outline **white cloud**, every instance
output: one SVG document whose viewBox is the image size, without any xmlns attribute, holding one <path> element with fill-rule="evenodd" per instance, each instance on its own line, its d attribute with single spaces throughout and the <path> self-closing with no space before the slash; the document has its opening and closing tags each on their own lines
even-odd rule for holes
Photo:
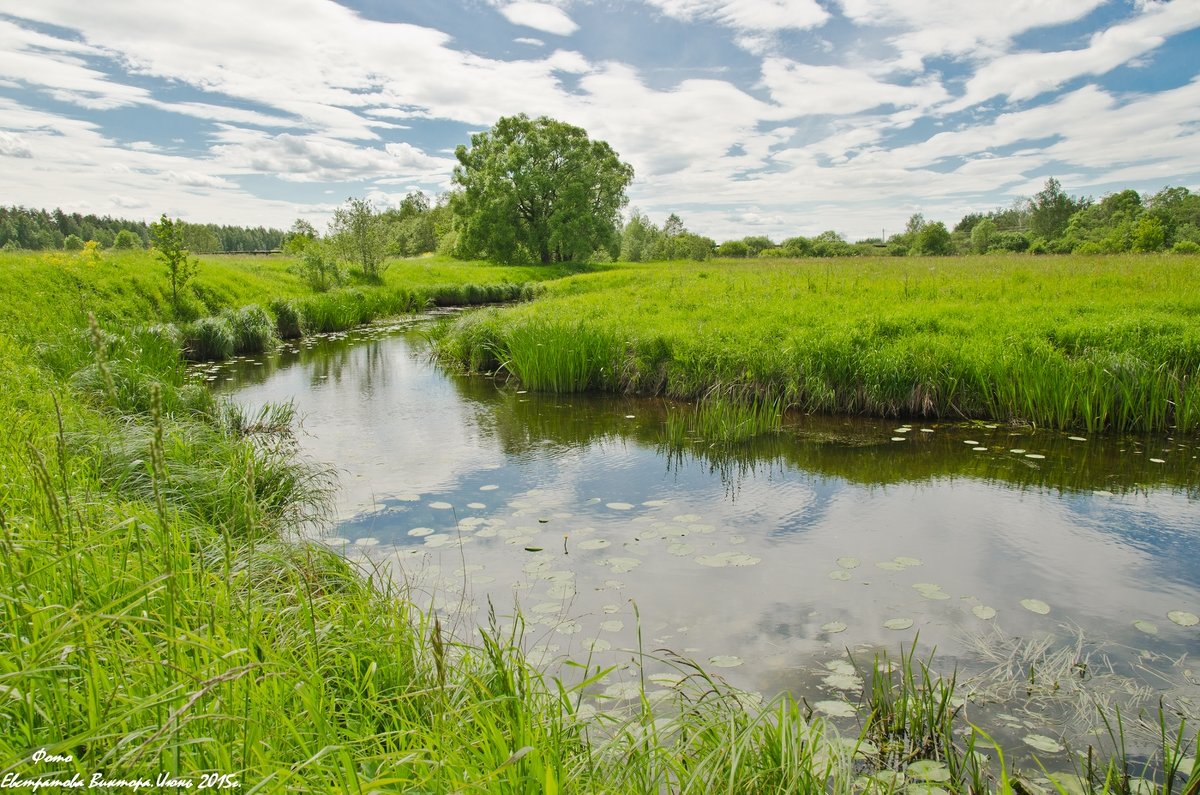
<svg viewBox="0 0 1200 795">
<path fill-rule="evenodd" d="M 844 15 L 858 25 L 883 27 L 897 31 L 890 40 L 900 53 L 897 65 L 910 70 L 920 69 L 924 58 L 941 55 L 966 56 L 977 59 L 996 56 L 1004 52 L 1012 38 L 1028 30 L 1070 22 L 1082 18 L 1107 0 L 1009 0 L 1005 2 L 962 2 L 958 0 L 839 0 Z"/>
<path fill-rule="evenodd" d="M 28 146 L 21 137 L 12 133 L 0 129 L 0 156 L 20 158 L 32 158 L 32 152 Z"/>
<path fill-rule="evenodd" d="M 559 36 L 568 36 L 578 30 L 578 26 L 565 12 L 553 5 L 545 3 L 521 1 L 509 4 L 501 8 L 501 12 L 512 24 L 531 28 Z"/>
<path fill-rule="evenodd" d="M 218 144 L 211 149 L 214 159 L 219 168 L 238 173 L 268 173 L 293 182 L 355 181 L 402 175 L 407 179 L 434 178 L 449 171 L 453 164 L 451 160 L 429 156 L 407 143 L 386 144 L 383 148 L 363 147 L 325 136 L 306 136 L 284 133 L 272 136 L 257 130 L 227 127 L 217 134 Z"/>
<path fill-rule="evenodd" d="M 979 69 L 967 83 L 965 96 L 950 109 L 965 107 L 1003 94 L 1012 100 L 1028 99 L 1060 86 L 1069 80 L 1084 75 L 1100 75 L 1130 62 L 1160 46 L 1169 36 L 1200 26 L 1200 3 L 1195 0 L 1177 0 L 1169 3 L 1154 3 L 1148 6 L 1146 12 L 1129 22 L 1100 31 L 1092 36 L 1088 46 L 1081 49 L 1047 52 L 1018 52 L 999 57 Z"/>
<path fill-rule="evenodd" d="M 529 37 L 519 37 L 513 40 L 516 43 L 524 44 L 529 46 L 540 47 L 545 46 L 545 42 L 540 39 Z"/>
<path fill-rule="evenodd" d="M 688 21 L 708 19 L 738 30 L 747 31 L 775 31 L 787 29 L 797 29 L 804 30 L 819 27 L 829 18 L 829 13 L 814 0 L 645 0 L 650 4 L 672 18 Z"/>
<path fill-rule="evenodd" d="M 907 86 L 882 82 L 862 71 L 840 66 L 814 66 L 780 58 L 766 58 L 763 63 L 763 81 L 773 100 L 783 106 L 790 117 L 818 114 L 852 114 L 882 106 L 909 107 L 915 106 L 923 108 L 945 99 L 947 93 L 938 83 L 931 81 Z"/>
</svg>

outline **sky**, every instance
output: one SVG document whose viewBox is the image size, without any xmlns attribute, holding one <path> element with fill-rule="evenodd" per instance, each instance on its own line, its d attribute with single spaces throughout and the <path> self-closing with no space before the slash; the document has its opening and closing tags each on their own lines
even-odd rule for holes
<svg viewBox="0 0 1200 795">
<path fill-rule="evenodd" d="M 450 189 L 455 148 L 508 114 L 548 115 L 608 142 L 635 169 L 629 203 L 658 223 L 674 211 L 692 231 L 723 240 L 762 233 L 776 239 L 835 230 L 852 240 L 897 232 L 916 211 L 951 226 L 966 213 L 1003 207 L 1036 192 L 1054 175 L 1071 195 L 1099 196 L 1128 187 L 1152 193 L 1167 185 L 1200 186 L 1200 0 L 595 0 L 205 0 L 90 2 L 71 0 L 0 0 L 0 203 L 152 220 L 163 213 L 191 221 L 286 228 L 301 217 L 323 230 L 335 207 L 354 195 L 386 208 L 416 189 L 435 197 Z"/>
</svg>

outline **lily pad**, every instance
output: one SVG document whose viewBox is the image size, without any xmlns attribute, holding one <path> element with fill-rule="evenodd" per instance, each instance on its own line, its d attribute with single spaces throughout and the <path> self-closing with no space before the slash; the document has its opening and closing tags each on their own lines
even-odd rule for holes
<svg viewBox="0 0 1200 795">
<path fill-rule="evenodd" d="M 623 511 L 630 510 L 634 507 L 631 503 L 623 502 L 610 502 L 606 503 L 606 507 L 615 510 L 619 510 Z"/>
<path fill-rule="evenodd" d="M 906 776 L 911 780 L 934 782 L 948 782 L 951 777 L 948 767 L 942 763 L 930 760 L 921 760 L 908 765 L 905 769 Z"/>
<path fill-rule="evenodd" d="M 838 674 L 831 674 L 822 680 L 825 685 L 838 690 L 858 690 L 863 686 L 863 682 L 861 678 L 856 675 Z"/>
<path fill-rule="evenodd" d="M 432 528 L 420 527 L 410 529 L 407 533 L 409 536 L 418 537 L 423 537 L 431 535 L 435 532 Z"/>
<path fill-rule="evenodd" d="M 615 557 L 605 559 L 604 564 L 610 567 L 615 574 L 626 573 L 641 565 L 641 560 L 635 558 Z"/>
<path fill-rule="evenodd" d="M 1063 751 L 1064 747 L 1058 742 L 1052 738 L 1038 734 L 1030 734 L 1022 738 L 1023 742 L 1037 750 L 1047 753 L 1057 753 Z"/>
<path fill-rule="evenodd" d="M 831 571 L 828 575 L 830 579 L 841 581 L 848 581 L 851 577 L 849 571 L 842 569 L 838 569 Z"/>
<path fill-rule="evenodd" d="M 1147 634 L 1156 635 L 1158 634 L 1158 629 L 1157 625 L 1151 622 L 1143 620 L 1135 620 L 1133 623 L 1134 627 Z"/>
<path fill-rule="evenodd" d="M 904 556 L 896 556 L 892 561 L 904 567 L 914 567 L 923 565 L 922 561 L 916 558 Z"/>
<path fill-rule="evenodd" d="M 725 668 L 737 667 L 742 665 L 743 661 L 740 657 L 733 655 L 720 655 L 708 658 L 708 663 L 714 667 Z"/>
<path fill-rule="evenodd" d="M 429 503 L 428 507 L 432 509 L 443 510 L 451 509 L 453 507 L 450 503 L 442 501 L 438 501 Z"/>
<path fill-rule="evenodd" d="M 1034 453 L 1026 453 L 1025 457 L 1029 459 L 1045 459 L 1046 457 L 1045 455 Z"/>
<path fill-rule="evenodd" d="M 905 630 L 911 628 L 914 623 L 912 619 L 906 618 L 893 618 L 884 622 L 884 627 L 891 630 Z"/>
<path fill-rule="evenodd" d="M 915 583 L 912 587 L 925 598 L 932 600 L 949 600 L 951 596 L 943 591 L 941 586 L 933 583 Z"/>
<path fill-rule="evenodd" d="M 992 620 L 996 615 L 996 610 L 990 606 L 982 605 L 976 605 L 972 607 L 972 613 L 978 618 L 982 620 Z"/>
<path fill-rule="evenodd" d="M 861 563 L 859 559 L 848 556 L 838 557 L 837 562 L 838 566 L 844 569 L 853 569 L 858 567 Z"/>
<path fill-rule="evenodd" d="M 592 550 L 601 549 L 610 546 L 611 542 L 607 539 L 598 538 L 600 539 L 588 539 L 579 543 L 578 548 L 585 550 Z"/>
<path fill-rule="evenodd" d="M 623 621 L 615 619 L 600 622 L 599 628 L 603 631 L 610 632 L 618 632 L 622 630 L 624 625 Z"/>
<path fill-rule="evenodd" d="M 1041 615 L 1045 615 L 1049 613 L 1051 609 L 1047 603 L 1037 599 L 1024 599 L 1019 603 L 1026 609 L 1034 613 Z"/>
<path fill-rule="evenodd" d="M 819 712 L 823 713 L 832 717 L 853 717 L 857 714 L 854 706 L 844 701 L 838 700 L 817 701 L 814 705 L 814 709 Z"/>
<path fill-rule="evenodd" d="M 1180 626 L 1188 627 L 1197 625 L 1200 621 L 1200 617 L 1193 613 L 1185 611 L 1170 611 L 1167 615 L 1172 622 Z"/>
<path fill-rule="evenodd" d="M 833 634 L 840 633 L 846 631 L 847 626 L 844 622 L 838 621 L 834 621 L 821 625 L 821 631 Z"/>
<path fill-rule="evenodd" d="M 468 503 L 467 507 L 474 510 L 482 510 L 487 508 L 486 504 L 477 502 Z"/>
<path fill-rule="evenodd" d="M 610 698 L 618 700 L 629 700 L 639 698 L 641 694 L 641 688 L 636 682 L 622 682 L 611 685 L 604 690 L 604 695 Z"/>
<path fill-rule="evenodd" d="M 882 561 L 875 564 L 878 568 L 891 571 L 900 571 L 904 570 L 905 566 L 894 561 Z"/>
</svg>

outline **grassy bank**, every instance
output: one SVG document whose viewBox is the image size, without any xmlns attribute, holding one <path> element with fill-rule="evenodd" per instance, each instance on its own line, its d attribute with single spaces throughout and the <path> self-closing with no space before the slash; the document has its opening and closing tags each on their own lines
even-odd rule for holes
<svg viewBox="0 0 1200 795">
<path fill-rule="evenodd" d="M 563 392 L 593 389 L 693 398 L 730 393 L 816 412 L 948 418 L 987 418 L 1055 428 L 1198 431 L 1200 424 L 1200 257 L 1154 256 L 1021 258 L 995 256 L 906 260 L 674 263 L 628 265 L 556 281 L 541 300 L 524 306 L 466 317 L 440 340 L 442 355 L 472 369 L 504 369 L 532 389 Z"/>
<path fill-rule="evenodd" d="M 948 730 L 946 687 L 927 678 L 884 674 L 869 690 L 863 742 L 840 742 L 802 704 L 785 697 L 764 706 L 681 660 L 667 660 L 675 676 L 641 677 L 632 706 L 619 710 L 593 698 L 600 678 L 615 673 L 582 666 L 569 684 L 548 679 L 523 660 L 520 634 L 489 631 L 455 638 L 391 587 L 369 580 L 330 552 L 289 540 L 306 524 L 321 521 L 330 483 L 328 473 L 297 459 L 286 408 L 247 417 L 185 379 L 176 338 L 153 325 L 165 320 L 161 274 L 123 274 L 120 260 L 84 264 L 69 276 L 4 259 L 0 264 L 6 300 L 0 320 L 0 630 L 0 775 L 28 790 L 35 779 L 149 779 L 166 774 L 200 784 L 204 775 L 227 776 L 245 792 L 725 792 L 892 791 L 897 776 L 871 777 L 886 768 L 951 789 L 1003 782 L 1007 773 L 995 753 L 987 765 Z M 226 285 L 214 312 L 304 295 L 272 261 L 214 264 L 199 278 Z M 1097 764 L 1096 785 L 1122 792 L 1122 768 Z M 1193 751 L 1192 735 L 1172 728 L 1168 763 Z M 89 310 L 101 320 L 93 329 L 84 320 Z M 477 284 L 479 270 L 459 283 Z"/>
</svg>

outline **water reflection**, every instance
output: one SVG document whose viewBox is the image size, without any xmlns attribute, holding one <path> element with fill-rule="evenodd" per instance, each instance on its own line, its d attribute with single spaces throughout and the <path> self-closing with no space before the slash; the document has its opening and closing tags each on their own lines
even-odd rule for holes
<svg viewBox="0 0 1200 795">
<path fill-rule="evenodd" d="M 1200 482 L 1197 440 L 1156 437 L 1089 439 L 1019 428 L 788 416 L 783 432 L 730 448 L 699 442 L 665 448 L 663 429 L 669 413 L 688 410 L 668 400 L 530 394 L 490 379 L 453 377 L 431 366 L 419 336 L 382 329 L 316 341 L 256 362 L 235 362 L 216 374 L 237 400 L 250 404 L 293 399 L 304 418 L 305 450 L 343 471 L 334 545 L 408 582 L 450 618 L 468 626 L 489 601 L 501 608 L 518 602 L 530 628 L 530 646 L 545 660 L 595 653 L 622 661 L 641 642 L 705 660 L 736 657 L 742 664 L 725 672 L 737 683 L 769 691 L 810 681 L 813 660 L 849 650 L 891 649 L 915 639 L 970 668 L 980 635 L 1033 638 L 1079 632 L 1108 644 L 1112 655 L 1144 665 L 1143 652 L 1168 661 L 1196 651 L 1200 630 L 1170 621 L 1170 611 L 1200 612 Z M 891 620 L 912 621 L 911 629 L 887 629 Z M 1165 673 L 1157 693 L 1177 687 Z M 1028 609 L 1039 601 L 1049 606 L 1046 615 Z"/>
</svg>

